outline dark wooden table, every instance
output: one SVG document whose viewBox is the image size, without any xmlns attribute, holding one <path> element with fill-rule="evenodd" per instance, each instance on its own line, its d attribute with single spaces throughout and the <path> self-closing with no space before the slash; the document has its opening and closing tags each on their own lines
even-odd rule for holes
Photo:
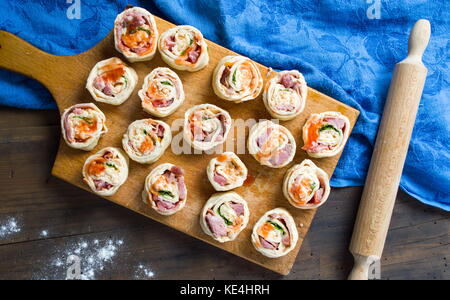
<svg viewBox="0 0 450 300">
<path fill-rule="evenodd" d="M 362 188 L 334 189 L 327 204 L 320 209 L 300 252 L 296 263 L 290 275 L 284 277 L 194 239 L 74 187 L 51 176 L 50 171 L 55 156 L 60 134 L 59 116 L 57 111 L 31 111 L 0 107 L 0 279 L 66 279 L 68 265 L 67 257 L 74 254 L 80 257 L 82 270 L 87 278 L 104 279 L 345 279 L 352 266 L 352 257 L 347 250 Z M 397 201 L 381 266 L 382 279 L 450 279 L 448 264 L 450 249 L 449 227 L 450 223 L 449 213 L 423 205 L 400 191 Z"/>
</svg>

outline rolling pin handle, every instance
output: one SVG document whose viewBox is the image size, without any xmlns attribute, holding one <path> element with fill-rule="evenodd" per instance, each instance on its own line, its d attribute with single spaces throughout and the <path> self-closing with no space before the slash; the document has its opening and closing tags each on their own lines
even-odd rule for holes
<svg viewBox="0 0 450 300">
<path fill-rule="evenodd" d="M 369 274 L 369 269 L 372 264 L 377 260 L 377 258 L 370 256 L 370 257 L 354 254 L 354 266 L 350 274 L 348 279 L 351 280 L 368 280 Z"/>
<path fill-rule="evenodd" d="M 410 34 L 408 45 L 408 57 L 403 62 L 422 62 L 422 58 L 425 51 L 429 42 L 431 33 L 431 26 L 429 21 L 424 19 L 419 19 L 415 24 Z"/>
</svg>

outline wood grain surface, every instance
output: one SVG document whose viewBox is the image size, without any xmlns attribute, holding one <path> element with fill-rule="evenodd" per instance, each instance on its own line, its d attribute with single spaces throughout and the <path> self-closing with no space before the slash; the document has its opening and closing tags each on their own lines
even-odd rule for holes
<svg viewBox="0 0 450 300">
<path fill-rule="evenodd" d="M 0 228 L 11 220 L 15 220 L 20 231 L 0 236 L 0 279 L 65 279 L 67 270 L 70 265 L 65 262 L 76 244 L 86 243 L 90 246 L 79 255 L 82 260 L 82 273 L 87 271 L 86 261 L 91 253 L 96 253 L 95 241 L 100 241 L 101 247 L 110 240 L 123 240 L 123 245 L 118 248 L 111 260 L 104 264 L 103 269 L 95 268 L 94 279 L 329 279 L 346 279 L 354 262 L 348 249 L 356 213 L 361 196 L 362 187 L 334 188 L 327 203 L 319 209 L 290 274 L 282 276 L 197 240 L 157 222 L 132 212 L 54 177 L 50 173 L 61 135 L 58 111 L 37 111 L 0 107 L 0 201 Z M 424 205 L 400 191 L 397 198 L 381 265 L 381 279 L 450 279 L 450 269 L 448 265 L 450 249 L 450 215 L 444 211 Z M 144 276 L 140 272 L 141 264 L 152 271 L 154 276 Z M 44 230 L 48 235 L 41 235 Z"/>
<path fill-rule="evenodd" d="M 213 155 L 176 155 L 168 149 L 162 158 L 153 165 L 140 165 L 131 161 L 129 179 L 114 196 L 106 198 L 111 201 L 227 251 L 237 255 L 281 274 L 288 274 L 294 263 L 298 252 L 315 214 L 315 210 L 305 211 L 293 209 L 283 197 L 281 187 L 283 176 L 288 167 L 279 170 L 262 167 L 248 154 L 240 156 L 256 180 L 251 186 L 239 188 L 235 190 L 248 201 L 251 214 L 249 225 L 234 242 L 223 244 L 214 241 L 202 232 L 198 223 L 199 213 L 204 203 L 214 192 L 206 177 L 206 166 Z M 47 87 L 57 102 L 60 111 L 74 104 L 94 101 L 84 87 L 89 71 L 98 61 L 114 56 L 122 57 L 114 49 L 111 34 L 91 50 L 76 56 L 62 57 L 50 55 L 29 46 L 4 32 L 0 32 L 0 66 L 19 72 L 36 79 Z M 69 148 L 64 142 L 60 142 L 60 148 L 51 174 L 84 189 L 89 189 L 82 181 L 81 168 L 86 158 L 91 154 L 106 146 L 121 147 L 121 138 L 127 127 L 132 121 L 149 117 L 141 108 L 136 89 L 129 100 L 119 107 L 96 103 L 106 115 L 109 132 L 101 138 L 98 146 L 90 153 Z M 193 105 L 204 103 L 215 104 L 229 111 L 233 119 L 266 119 L 270 117 L 264 107 L 261 98 L 238 105 L 221 100 L 214 95 L 211 86 L 211 76 L 217 60 L 234 53 L 209 41 L 210 63 L 207 68 L 196 73 L 178 72 L 185 86 L 186 100 L 182 107 L 172 116 L 162 119 L 172 126 L 174 137 L 181 128 L 174 129 L 174 124 L 183 117 L 184 111 Z M 169 217 L 161 216 L 142 203 L 141 196 L 144 179 L 154 166 L 168 161 L 185 168 L 188 193 L 187 206 L 181 212 Z M 298 226 L 300 238 L 295 250 L 285 257 L 274 259 L 265 258 L 252 247 L 250 240 L 250 233 L 253 225 L 264 212 L 275 207 L 285 207 L 291 212 Z M 299 163 L 308 156 L 299 148 L 304 144 L 301 140 L 301 128 L 309 114 L 327 111 L 339 111 L 349 118 L 353 127 L 358 116 L 358 111 L 335 100 L 313 89 L 309 89 L 308 100 L 305 110 L 296 120 L 281 123 L 289 128 L 296 138 L 298 146 L 296 156 L 293 163 Z M 158 54 L 152 61 L 131 64 L 139 76 L 138 88 L 142 85 L 143 78 L 156 66 L 165 66 Z M 331 176 L 339 159 L 339 155 L 331 158 L 313 160 Z M 161 33 L 173 25 L 157 17 L 158 28 Z M 260 65 L 264 77 L 269 69 Z M 231 142 L 234 136 L 230 135 L 227 142 Z M 12 54 L 16 55 L 14 62 L 10 58 Z M 87 219 L 85 224 L 90 224 L 91 219 Z M 23 47 L 19 51 L 13 50 L 18 48 Z"/>
</svg>

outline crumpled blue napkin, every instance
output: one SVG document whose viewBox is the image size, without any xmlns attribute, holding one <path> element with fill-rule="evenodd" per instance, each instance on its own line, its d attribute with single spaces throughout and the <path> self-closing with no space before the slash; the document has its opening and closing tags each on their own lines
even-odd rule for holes
<svg viewBox="0 0 450 300">
<path fill-rule="evenodd" d="M 155 14 L 178 24 L 190 24 L 199 28 L 207 38 L 275 69 L 298 69 L 304 74 L 309 85 L 360 110 L 361 115 L 332 179 L 332 185 L 336 187 L 363 185 L 371 155 L 375 138 L 394 65 L 406 56 L 409 31 L 417 19 L 426 18 L 432 22 L 432 37 L 424 58 L 425 65 L 430 68 L 412 139 L 400 187 L 419 201 L 450 211 L 450 205 L 450 95 L 449 82 L 450 42 L 448 34 L 450 30 L 450 0 L 427 1 L 383 0 L 352 1 L 334 0 L 188 0 L 184 1 L 164 0 L 144 1 L 132 0 L 130 4 L 143 6 Z M 60 55 L 74 54 L 87 50 L 99 41 L 112 29 L 115 16 L 126 6 L 127 1 L 87 0 L 34 0 L 13 1 L 0 1 L 0 18 L 0 29 L 14 33 L 45 51 Z M 24 77 L 0 70 L 0 104 L 26 108 L 55 108 L 52 97 L 40 84 Z"/>
</svg>

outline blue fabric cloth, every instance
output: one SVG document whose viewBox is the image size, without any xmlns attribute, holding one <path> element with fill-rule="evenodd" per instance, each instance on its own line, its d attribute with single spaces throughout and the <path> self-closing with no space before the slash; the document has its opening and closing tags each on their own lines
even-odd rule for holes
<svg viewBox="0 0 450 300">
<path fill-rule="evenodd" d="M 141 1 L 134 0 L 129 3 L 145 7 L 155 14 L 178 24 L 190 24 L 199 28 L 207 38 L 275 69 L 297 69 L 304 73 L 309 85 L 360 110 L 361 115 L 332 179 L 332 185 L 337 187 L 363 185 L 371 155 L 375 138 L 394 65 L 406 56 L 409 30 L 419 18 L 430 19 L 432 26 L 432 38 L 424 57 L 429 72 L 412 139 L 400 187 L 411 195 L 423 202 L 450 211 L 450 108 L 449 70 L 450 54 L 450 0 L 423 1 L 387 0 L 350 1 L 344 0 L 168 0 Z M 60 55 L 76 54 L 90 48 L 103 38 L 112 28 L 115 15 L 127 5 L 126 1 L 88 0 L 38 0 L 4 1 L 0 1 L 0 29 L 14 33 L 47 52 Z M 39 84 L 16 74 L 0 71 L 0 104 L 26 108 L 55 108 L 55 104 L 47 91 Z M 81 19 L 69 19 L 66 15 L 69 6 L 80 4 Z M 379 19 L 373 19 L 377 14 L 377 3 L 380 9 Z"/>
</svg>

